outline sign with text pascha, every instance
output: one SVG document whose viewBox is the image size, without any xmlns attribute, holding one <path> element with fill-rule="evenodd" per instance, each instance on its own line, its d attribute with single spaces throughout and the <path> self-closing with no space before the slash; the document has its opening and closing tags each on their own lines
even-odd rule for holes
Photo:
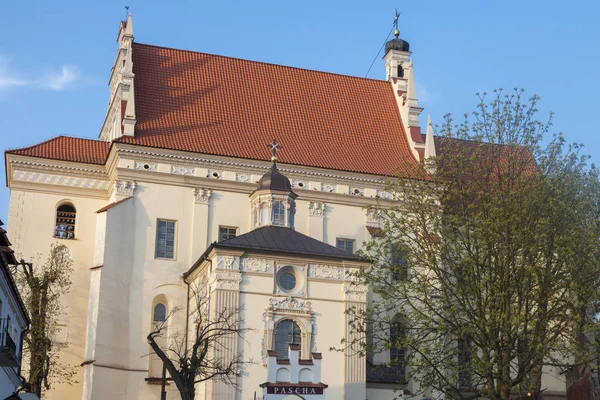
<svg viewBox="0 0 600 400">
<path fill-rule="evenodd" d="M 319 395 L 323 394 L 323 387 L 313 387 L 291 386 L 279 386 L 275 385 L 273 386 L 267 386 L 267 394 L 286 394 L 309 395 Z"/>
</svg>

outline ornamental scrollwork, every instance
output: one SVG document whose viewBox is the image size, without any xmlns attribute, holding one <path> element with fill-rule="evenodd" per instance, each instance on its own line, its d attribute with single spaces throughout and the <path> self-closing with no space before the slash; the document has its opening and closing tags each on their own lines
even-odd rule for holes
<svg viewBox="0 0 600 400">
<path fill-rule="evenodd" d="M 340 267 L 325 265 L 321 265 L 313 264 L 309 265 L 308 276 L 312 278 L 318 278 L 340 280 L 344 280 L 344 268 Z"/>
<path fill-rule="evenodd" d="M 326 203 L 316 202 L 310 202 L 308 206 L 309 208 L 309 215 L 314 216 L 324 216 L 326 207 Z"/>
<path fill-rule="evenodd" d="M 362 284 L 345 284 L 343 287 L 345 301 L 350 302 L 366 302 L 368 289 L 366 285 Z"/>
<path fill-rule="evenodd" d="M 208 204 L 211 193 L 211 189 L 199 188 L 195 188 L 194 190 L 193 188 L 194 202 L 197 204 Z"/>
<path fill-rule="evenodd" d="M 116 181 L 115 182 L 115 189 L 117 194 L 121 195 L 132 196 L 134 192 L 135 186 L 136 186 L 134 181 L 118 180 Z"/>
<path fill-rule="evenodd" d="M 254 272 L 269 273 L 273 271 L 273 262 L 269 260 L 264 259 L 252 258 L 242 258 L 240 264 L 240 270 L 247 272 Z"/>
</svg>

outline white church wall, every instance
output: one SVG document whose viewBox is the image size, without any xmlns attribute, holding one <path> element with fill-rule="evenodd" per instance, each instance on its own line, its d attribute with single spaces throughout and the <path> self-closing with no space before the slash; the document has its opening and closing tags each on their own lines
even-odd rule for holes
<svg viewBox="0 0 600 400">
<path fill-rule="evenodd" d="M 100 199 L 69 195 L 61 195 L 44 191 L 44 185 L 34 191 L 11 190 L 11 200 L 9 208 L 8 230 L 17 256 L 36 263 L 45 261 L 52 243 L 58 243 L 66 245 L 72 255 L 74 272 L 71 276 L 72 283 L 70 292 L 63 297 L 64 313 L 58 319 L 61 329 L 61 362 L 75 369 L 75 382 L 71 386 L 63 385 L 60 390 L 51 392 L 46 396 L 49 400 L 65 398 L 79 398 L 81 391 L 81 380 L 80 365 L 84 360 L 88 304 L 87 300 L 90 280 L 90 268 L 93 264 L 96 216 L 95 211 L 105 205 L 106 201 Z M 75 240 L 53 238 L 56 215 L 56 205 L 69 200 L 77 209 Z"/>
</svg>

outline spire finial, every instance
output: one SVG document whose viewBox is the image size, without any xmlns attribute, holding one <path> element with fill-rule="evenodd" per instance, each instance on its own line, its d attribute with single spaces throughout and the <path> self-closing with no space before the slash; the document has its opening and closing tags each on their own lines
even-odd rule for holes
<svg viewBox="0 0 600 400">
<path fill-rule="evenodd" d="M 125 19 L 126 21 L 129 14 L 129 6 L 127 5 L 123 7 L 126 9 L 126 14 Z"/>
<path fill-rule="evenodd" d="M 275 140 L 274 138 L 272 143 L 268 145 L 268 147 L 272 153 L 272 158 L 270 159 L 274 162 L 278 161 L 277 160 L 277 156 L 276 155 L 278 150 L 282 149 L 282 146 L 277 143 L 276 138 Z"/>
<path fill-rule="evenodd" d="M 394 36 L 397 38 L 399 37 L 400 33 L 398 26 L 398 22 L 400 14 L 396 8 L 395 13 L 394 25 L 395 24 Z"/>
</svg>

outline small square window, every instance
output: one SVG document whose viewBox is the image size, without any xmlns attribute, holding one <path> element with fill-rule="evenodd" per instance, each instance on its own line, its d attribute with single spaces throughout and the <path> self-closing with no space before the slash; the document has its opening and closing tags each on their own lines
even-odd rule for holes
<svg viewBox="0 0 600 400">
<path fill-rule="evenodd" d="M 222 241 L 234 238 L 237 236 L 237 232 L 238 228 L 236 227 L 226 227 L 220 226 L 219 229 L 219 241 Z"/>
<path fill-rule="evenodd" d="M 354 240 L 350 239 L 342 239 L 338 238 L 336 243 L 336 247 L 342 250 L 348 251 L 349 252 L 353 252 L 354 250 Z"/>
<path fill-rule="evenodd" d="M 158 220 L 157 223 L 156 242 L 155 257 L 158 258 L 170 259 L 174 259 L 175 237 L 175 221 L 162 220 Z"/>
</svg>

